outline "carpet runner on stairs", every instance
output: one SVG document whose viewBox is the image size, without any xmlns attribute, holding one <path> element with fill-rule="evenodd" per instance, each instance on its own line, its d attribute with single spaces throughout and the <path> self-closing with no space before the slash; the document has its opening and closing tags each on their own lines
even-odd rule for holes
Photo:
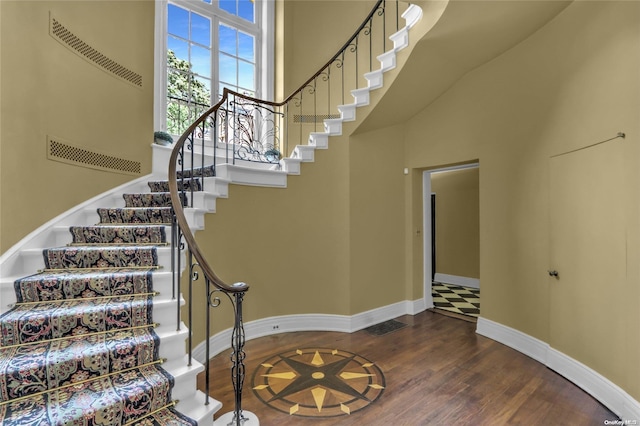
<svg viewBox="0 0 640 426">
<path fill-rule="evenodd" d="M 158 266 L 158 248 L 167 245 L 166 226 L 170 226 L 172 218 L 167 182 L 154 182 L 149 184 L 152 194 L 124 194 L 125 207 L 98 209 L 99 224 L 91 226 L 70 226 L 72 241 L 67 247 L 48 248 L 43 251 L 45 271 L 16 280 L 14 285 L 18 304 L 0 317 L 0 425 L 193 425 L 197 423 L 176 411 L 170 394 L 175 380 L 160 366 L 158 337 L 154 331 L 153 312 L 153 272 Z M 184 187 L 200 188 L 200 180 L 185 180 Z"/>
</svg>

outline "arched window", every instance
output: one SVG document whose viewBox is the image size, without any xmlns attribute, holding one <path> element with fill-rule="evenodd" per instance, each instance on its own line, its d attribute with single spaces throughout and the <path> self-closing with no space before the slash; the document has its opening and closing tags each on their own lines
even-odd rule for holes
<svg viewBox="0 0 640 426">
<path fill-rule="evenodd" d="M 273 21 L 273 1 L 259 0 L 173 0 L 156 2 L 156 88 L 155 127 L 179 136 L 202 112 L 218 101 L 224 87 L 252 96 L 270 99 L 272 95 Z"/>
</svg>

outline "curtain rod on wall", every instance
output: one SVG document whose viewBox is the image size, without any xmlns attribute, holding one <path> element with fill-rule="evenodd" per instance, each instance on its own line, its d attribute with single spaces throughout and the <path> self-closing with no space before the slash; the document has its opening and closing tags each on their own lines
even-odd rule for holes
<svg viewBox="0 0 640 426">
<path fill-rule="evenodd" d="M 618 132 L 617 135 L 608 139 L 598 142 L 579 148 L 569 151 L 551 156 L 550 158 L 552 158 L 571 153 L 585 149 L 605 143 L 614 140 L 618 138 L 626 138 L 626 134 L 623 132 Z"/>
</svg>

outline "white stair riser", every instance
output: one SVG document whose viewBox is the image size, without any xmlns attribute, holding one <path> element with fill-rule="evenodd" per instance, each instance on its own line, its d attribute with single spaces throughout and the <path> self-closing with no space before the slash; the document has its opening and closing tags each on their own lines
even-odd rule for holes
<svg viewBox="0 0 640 426">
<path fill-rule="evenodd" d="M 393 41 L 394 47 L 394 51 L 398 51 L 408 46 L 409 44 L 409 35 L 408 30 L 406 27 L 393 34 L 389 38 Z"/>
<path fill-rule="evenodd" d="M 327 149 L 328 147 L 328 136 L 330 136 L 326 133 L 319 133 L 315 132 L 310 134 L 309 141 L 309 145 L 313 146 L 316 149 Z"/>
<path fill-rule="evenodd" d="M 281 169 L 289 174 L 294 175 L 300 175 L 301 169 L 300 165 L 303 160 L 292 158 L 285 158 L 280 161 L 280 165 Z"/>
<path fill-rule="evenodd" d="M 315 154 L 315 147 L 310 145 L 297 145 L 294 149 L 292 156 L 299 159 L 303 162 L 313 162 Z"/>
<path fill-rule="evenodd" d="M 342 135 L 342 119 L 327 119 L 325 120 L 324 121 L 324 128 L 327 133 L 332 136 Z"/>
<path fill-rule="evenodd" d="M 195 391 L 188 398 L 182 399 L 177 404 L 176 409 L 182 413 L 188 413 L 189 417 L 190 417 L 198 422 L 198 426 L 213 426 L 213 415 L 223 406 L 220 402 L 212 398 L 209 398 L 209 404 L 205 406 L 205 396 L 203 392 L 199 391 Z"/>
<path fill-rule="evenodd" d="M 175 332 L 177 329 L 177 306 L 178 302 L 177 300 L 165 299 L 165 300 L 154 298 L 153 303 L 153 311 L 152 318 L 153 322 L 159 324 L 155 329 L 158 334 Z M 180 307 L 184 306 L 185 302 L 184 299 L 180 298 Z"/>
<path fill-rule="evenodd" d="M 3 313 L 9 310 L 17 302 L 15 292 L 13 285 L 13 280 L 9 278 L 4 278 L 0 283 L 0 298 L 1 304 L 0 309 L 0 313 Z"/>
<path fill-rule="evenodd" d="M 161 366 L 174 377 L 175 383 L 171 393 L 172 399 L 179 401 L 188 398 L 193 395 L 195 389 L 197 389 L 197 376 L 204 368 L 200 365 L 189 369 L 181 368 L 172 368 L 172 364 L 176 364 L 172 362 L 171 364 L 167 363 Z M 182 359 L 180 363 L 184 362 Z"/>
<path fill-rule="evenodd" d="M 369 104 L 369 88 L 362 88 L 360 89 L 352 90 L 351 93 L 354 98 L 355 102 L 355 103 L 358 107 L 363 106 L 365 106 Z"/>
<path fill-rule="evenodd" d="M 216 209 L 216 202 L 217 196 L 204 192 L 198 192 L 193 194 L 193 206 L 200 209 L 204 210 L 209 213 L 215 213 Z"/>
<path fill-rule="evenodd" d="M 165 332 L 159 335 L 156 329 L 156 331 L 161 341 L 159 347 L 159 357 L 170 362 L 177 360 L 181 360 L 185 354 L 185 342 L 188 337 L 188 330 L 184 324 L 181 324 L 181 330 L 179 331 Z"/>
<path fill-rule="evenodd" d="M 396 54 L 394 51 L 390 51 L 382 54 L 377 57 L 381 64 L 381 70 L 385 72 L 390 70 L 396 67 Z"/>
<path fill-rule="evenodd" d="M 341 105 L 337 107 L 341 114 L 341 117 L 342 121 L 354 121 L 356 118 L 356 110 L 357 106 L 354 104 L 350 104 L 348 105 Z"/>
<path fill-rule="evenodd" d="M 368 82 L 368 88 L 372 90 L 380 88 L 383 86 L 383 72 L 382 70 L 378 70 L 376 71 L 371 72 L 365 74 L 365 78 Z"/>
</svg>

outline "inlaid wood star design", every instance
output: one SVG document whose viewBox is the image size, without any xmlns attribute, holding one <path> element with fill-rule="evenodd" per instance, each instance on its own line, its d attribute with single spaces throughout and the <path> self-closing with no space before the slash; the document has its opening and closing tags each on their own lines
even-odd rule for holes
<svg viewBox="0 0 640 426">
<path fill-rule="evenodd" d="M 380 397 L 385 387 L 385 380 L 381 370 L 372 362 L 358 355 L 345 351 L 333 349 L 307 348 L 292 351 L 276 355 L 264 361 L 255 371 L 253 377 L 253 390 L 258 398 L 271 407 L 291 415 L 318 417 L 327 417 L 347 415 L 366 407 Z"/>
</svg>

